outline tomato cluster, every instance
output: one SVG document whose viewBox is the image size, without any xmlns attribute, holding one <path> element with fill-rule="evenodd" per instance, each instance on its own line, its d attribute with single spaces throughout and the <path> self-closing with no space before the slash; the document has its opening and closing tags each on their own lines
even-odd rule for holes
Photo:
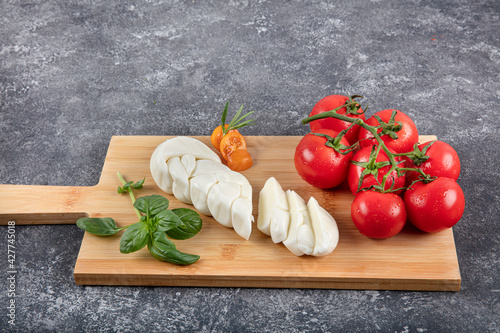
<svg viewBox="0 0 500 333">
<path fill-rule="evenodd" d="M 436 140 L 419 144 L 417 128 L 411 118 L 399 110 L 388 109 L 377 112 L 367 119 L 360 105 L 355 99 L 362 96 L 331 95 L 324 98 L 315 105 L 308 118 L 303 120 L 304 124 L 309 123 L 311 132 L 303 137 L 296 148 L 294 159 L 296 170 L 305 181 L 316 187 L 326 189 L 335 187 L 347 180 L 349 188 L 355 197 L 351 205 L 351 216 L 354 223 L 361 233 L 372 238 L 388 238 L 400 233 L 407 220 L 422 231 L 434 233 L 450 228 L 461 219 L 465 206 L 465 198 L 462 190 L 456 181 L 460 173 L 460 160 L 455 150 L 447 143 Z"/>
</svg>

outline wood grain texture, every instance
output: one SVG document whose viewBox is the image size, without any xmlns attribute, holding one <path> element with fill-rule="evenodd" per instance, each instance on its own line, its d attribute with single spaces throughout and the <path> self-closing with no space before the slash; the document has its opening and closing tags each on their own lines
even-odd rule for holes
<svg viewBox="0 0 500 333">
<path fill-rule="evenodd" d="M 255 227 L 248 242 L 241 238 L 231 229 L 222 226 L 210 217 L 201 215 L 204 223 L 201 232 L 191 240 L 175 241 L 180 251 L 201 255 L 201 260 L 190 266 L 177 266 L 155 260 L 146 249 L 126 255 L 119 252 L 120 234 L 109 237 L 101 237 L 85 233 L 74 271 L 75 283 L 86 285 L 210 286 L 215 287 L 314 288 L 349 289 L 424 290 L 458 291 L 461 282 L 452 229 L 436 234 L 425 234 L 408 224 L 399 235 L 387 240 L 375 240 L 362 236 L 354 226 L 350 217 L 350 204 L 354 198 L 346 186 L 331 190 L 320 190 L 304 182 L 296 173 L 293 162 L 294 150 L 301 137 L 297 136 L 247 136 L 247 146 L 254 160 L 253 167 L 243 172 L 253 186 L 254 217 L 257 217 L 258 194 L 267 179 L 273 175 L 285 189 L 293 189 L 307 201 L 311 195 L 336 219 L 340 234 L 339 245 L 333 253 L 325 257 L 294 256 L 281 244 L 275 244 Z M 119 226 L 137 222 L 128 194 L 118 195 L 116 190 L 120 183 L 116 175 L 119 170 L 128 181 L 146 178 L 144 189 L 137 192 L 137 196 L 160 194 L 169 198 L 172 208 L 192 206 L 181 203 L 171 195 L 162 192 L 153 181 L 149 169 L 149 159 L 155 147 L 170 137 L 164 136 L 114 136 L 111 141 L 98 185 L 90 187 L 70 187 L 36 186 L 18 185 L 0 185 L 0 224 L 14 218 L 18 224 L 63 223 L 75 223 L 79 216 L 113 217 Z M 210 146 L 209 137 L 195 137 Z M 421 136 L 421 142 L 436 138 L 433 136 Z"/>
</svg>

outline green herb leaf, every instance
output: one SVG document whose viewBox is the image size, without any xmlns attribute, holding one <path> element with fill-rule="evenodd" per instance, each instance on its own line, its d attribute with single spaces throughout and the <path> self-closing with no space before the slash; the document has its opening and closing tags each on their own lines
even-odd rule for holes
<svg viewBox="0 0 500 333">
<path fill-rule="evenodd" d="M 184 224 L 180 218 L 180 217 L 176 215 L 173 211 L 167 209 L 155 215 L 156 222 L 155 224 L 157 228 L 157 230 L 161 231 L 165 231 L 173 229 L 178 227 L 184 225 Z"/>
<path fill-rule="evenodd" d="M 134 207 L 143 213 L 148 215 L 150 218 L 165 210 L 169 208 L 169 200 L 164 197 L 160 195 L 149 195 L 151 196 L 146 196 L 138 198 L 134 203 Z"/>
<path fill-rule="evenodd" d="M 101 236 L 110 236 L 125 228 L 117 228 L 115 221 L 111 218 L 93 218 L 85 217 L 77 220 L 77 226 L 82 229 L 90 233 Z"/>
<path fill-rule="evenodd" d="M 223 111 L 222 117 L 221 119 L 222 129 L 224 134 L 226 134 L 225 129 L 225 121 L 227 116 L 228 108 L 228 102 L 226 102 L 225 107 Z"/>
<path fill-rule="evenodd" d="M 243 104 L 237 112 L 233 117 L 229 124 L 226 126 L 225 122 L 226 120 L 228 109 L 228 102 L 226 102 L 225 108 L 224 108 L 221 121 L 222 127 L 222 133 L 224 137 L 230 130 L 238 129 L 250 125 L 255 125 L 255 119 L 249 119 L 242 121 L 247 117 L 254 113 L 254 111 L 249 112 L 242 116 L 240 116 L 243 110 Z"/>
<path fill-rule="evenodd" d="M 167 231 L 167 235 L 172 238 L 181 240 L 190 238 L 196 235 L 201 230 L 202 226 L 202 220 L 197 212 L 193 210 L 185 208 L 177 208 L 172 210 L 172 212 L 179 217 L 183 224 L 180 226 Z"/>
<path fill-rule="evenodd" d="M 167 237 L 165 232 L 156 230 L 158 231 L 153 232 L 152 237 L 152 243 L 157 243 L 161 244 L 162 247 L 167 248 L 171 248 L 175 249 L 176 247 L 174 243 L 170 240 Z"/>
<path fill-rule="evenodd" d="M 129 226 L 126 230 L 122 236 L 120 242 L 120 252 L 125 254 L 137 251 L 143 248 L 148 243 L 149 237 L 149 227 L 147 223 L 143 222 L 138 222 Z"/>
<path fill-rule="evenodd" d="M 124 187 L 118 187 L 118 188 L 117 192 L 121 194 L 122 193 L 124 193 L 128 192 L 129 189 L 133 182 L 131 181 L 127 182 L 122 186 Z"/>
<path fill-rule="evenodd" d="M 195 255 L 184 253 L 176 249 L 166 248 L 166 249 L 156 245 L 157 244 L 153 244 L 148 246 L 148 248 L 152 256 L 159 260 L 179 265 L 189 265 L 194 263 L 199 260 L 200 256 L 199 255 Z"/>
<path fill-rule="evenodd" d="M 177 250 L 174 243 L 172 242 L 166 237 L 164 232 L 158 231 L 154 233 L 152 242 L 148 243 L 148 249 L 153 256 L 160 261 L 164 261 L 179 265 L 189 265 L 199 260 L 200 257 L 197 255 L 188 254 Z"/>
<path fill-rule="evenodd" d="M 132 184 L 131 187 L 134 189 L 142 189 L 143 185 L 145 181 L 145 176 L 143 179 Z"/>
</svg>

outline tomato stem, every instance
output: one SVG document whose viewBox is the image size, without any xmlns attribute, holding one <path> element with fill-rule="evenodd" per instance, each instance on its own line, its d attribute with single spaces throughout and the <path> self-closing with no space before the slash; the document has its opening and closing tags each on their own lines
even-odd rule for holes
<svg viewBox="0 0 500 333">
<path fill-rule="evenodd" d="M 302 120 L 302 123 L 305 124 L 315 120 L 327 118 L 332 117 L 350 122 L 352 123 L 354 119 L 337 113 L 336 111 L 348 106 L 352 106 L 358 104 L 358 103 L 354 101 L 342 105 L 332 110 L 320 113 L 317 114 L 306 118 Z"/>
</svg>

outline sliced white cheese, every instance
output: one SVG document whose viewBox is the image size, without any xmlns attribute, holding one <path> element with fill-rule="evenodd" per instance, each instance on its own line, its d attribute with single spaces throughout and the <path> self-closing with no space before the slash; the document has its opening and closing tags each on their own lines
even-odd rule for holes
<svg viewBox="0 0 500 333">
<path fill-rule="evenodd" d="M 196 166 L 196 157 L 193 155 L 189 154 L 185 154 L 180 157 L 181 164 L 182 164 L 186 171 L 186 174 L 190 177 L 193 171 Z"/>
<path fill-rule="evenodd" d="M 179 156 L 188 155 L 192 155 L 198 160 L 212 160 L 216 162 L 221 162 L 220 157 L 206 145 L 200 141 L 196 139 L 189 137 L 183 136 L 179 136 L 174 138 L 167 140 L 160 144 L 156 149 L 160 151 L 162 156 L 165 161 L 172 157 Z"/>
<path fill-rule="evenodd" d="M 232 205 L 231 209 L 231 213 L 232 225 L 236 233 L 246 240 L 248 240 L 251 234 L 253 218 L 251 213 L 252 211 L 251 201 L 244 199 L 240 197 L 235 200 Z"/>
<path fill-rule="evenodd" d="M 196 166 L 195 167 L 192 173 L 192 177 L 195 177 L 199 175 L 206 174 L 212 174 L 220 172 L 225 172 L 232 171 L 226 166 L 216 161 L 210 160 L 197 160 Z"/>
<path fill-rule="evenodd" d="M 190 161 L 183 159 L 182 163 L 185 167 L 187 174 L 191 173 L 193 159 L 198 160 L 211 160 L 220 164 L 221 161 L 218 155 L 202 142 L 193 138 L 183 136 L 179 136 L 165 141 L 157 146 L 152 155 L 150 161 L 150 168 L 153 179 L 158 186 L 164 191 L 170 194 L 173 194 L 173 180 L 168 169 L 167 162 L 171 157 L 181 157 L 185 155 L 192 155 L 193 158 L 189 157 Z"/>
<path fill-rule="evenodd" d="M 220 158 L 207 146 L 198 140 L 187 137 L 178 137 L 168 140 L 159 145 L 152 154 L 150 164 L 151 173 L 155 182 L 164 191 L 173 195 L 179 200 L 185 203 L 192 204 L 199 212 L 209 216 L 213 216 L 215 220 L 227 227 L 233 228 L 241 237 L 248 239 L 251 232 L 253 219 L 252 212 L 252 187 L 246 178 L 241 174 L 231 170 L 226 166 L 220 163 Z"/>
<path fill-rule="evenodd" d="M 311 197 L 309 200 L 307 205 L 309 213 L 311 217 L 315 239 L 314 251 L 313 251 L 312 255 L 317 256 L 324 256 L 332 252 L 338 244 L 339 236 L 338 228 L 335 220 L 329 213 L 320 206 L 315 198 Z"/>
<path fill-rule="evenodd" d="M 233 225 L 231 217 L 232 213 L 231 208 L 234 201 L 240 196 L 241 188 L 238 184 L 231 183 L 225 182 L 219 182 L 212 187 L 208 195 L 207 200 L 208 207 L 212 216 L 221 224 L 227 227 L 232 227 Z"/>
<path fill-rule="evenodd" d="M 314 232 L 312 228 L 309 224 L 304 223 L 298 228 L 297 233 L 297 241 L 299 250 L 303 252 L 304 254 L 311 255 L 313 252 L 315 244 L 315 237 Z"/>
<path fill-rule="evenodd" d="M 299 227 L 304 224 L 304 217 L 302 212 L 305 211 L 307 214 L 307 208 L 305 203 L 303 199 L 295 192 L 291 190 L 287 190 L 286 193 L 288 204 L 289 204 L 290 220 L 287 238 L 283 240 L 283 244 L 294 254 L 298 256 L 305 254 L 299 247 L 298 240 L 297 241 Z M 314 239 L 313 242 L 314 245 Z"/>
<path fill-rule="evenodd" d="M 248 183 L 246 184 L 240 184 L 241 188 L 241 190 L 240 197 L 246 200 L 247 204 L 252 205 L 252 186 Z"/>
<path fill-rule="evenodd" d="M 288 233 L 288 229 L 290 221 L 290 214 L 288 210 L 285 210 L 275 207 L 273 213 L 270 223 L 270 234 L 271 238 L 274 243 L 279 243 L 283 241 L 287 238 Z"/>
<path fill-rule="evenodd" d="M 190 179 L 190 191 L 191 199 L 195 208 L 201 213 L 206 215 L 211 216 L 207 201 L 209 191 L 218 181 L 217 177 L 212 172 L 207 174 L 201 174 L 194 177 Z"/>
<path fill-rule="evenodd" d="M 270 177 L 266 182 L 259 195 L 257 226 L 260 231 L 267 235 L 271 236 L 271 225 L 273 218 L 273 216 L 278 215 L 284 218 L 287 216 L 288 210 L 288 203 L 286 197 L 286 195 L 281 186 L 274 177 Z M 275 222 L 274 231 L 275 235 L 279 232 L 284 229 L 284 226 Z M 283 236 L 277 235 L 274 238 L 280 238 Z M 290 222 L 283 222 L 288 224 Z M 276 221 L 277 218 L 273 219 Z"/>
<path fill-rule="evenodd" d="M 335 221 L 331 215 L 324 209 L 320 207 L 316 199 L 311 197 L 307 204 L 296 192 L 289 190 L 285 193 L 280 185 L 275 178 L 271 177 L 266 182 L 259 195 L 259 209 L 257 227 L 264 233 L 271 236 L 273 242 L 277 243 L 282 242 L 289 251 L 298 256 L 305 254 L 317 256 L 323 256 L 332 252 L 337 247 L 339 236 L 338 229 Z"/>
<path fill-rule="evenodd" d="M 185 203 L 190 204 L 192 203 L 190 195 L 189 184 L 189 176 L 185 168 L 181 162 L 180 157 L 177 156 L 170 158 L 167 162 L 168 169 L 173 182 L 172 187 L 172 192 L 176 198 Z"/>
<path fill-rule="evenodd" d="M 167 161 L 163 159 L 161 152 L 157 147 L 153 153 L 150 162 L 150 169 L 153 179 L 160 189 L 167 193 L 172 194 L 172 189 L 173 181 L 167 166 Z"/>
</svg>

